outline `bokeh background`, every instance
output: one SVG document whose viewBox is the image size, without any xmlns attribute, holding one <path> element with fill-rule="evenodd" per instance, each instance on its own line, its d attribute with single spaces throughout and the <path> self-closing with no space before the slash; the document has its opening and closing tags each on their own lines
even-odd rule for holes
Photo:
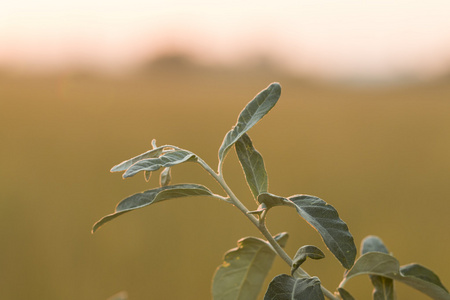
<svg viewBox="0 0 450 300">
<path fill-rule="evenodd" d="M 216 169 L 218 147 L 247 102 L 274 80 L 282 83 L 282 96 L 274 110 L 249 132 L 257 149 L 264 155 L 271 193 L 286 196 L 300 193 L 317 195 L 335 207 L 349 226 L 357 244 L 368 234 L 379 235 L 402 264 L 417 262 L 437 272 L 445 286 L 450 287 L 449 257 L 450 197 L 450 37 L 449 4 L 445 1 L 358 1 L 291 1 L 226 1 L 98 1 L 18 1 L 1 3 L 0 16 L 0 240 L 0 294 L 3 299 L 105 299 L 120 291 L 127 291 L 130 299 L 210 299 L 211 279 L 226 250 L 236 247 L 236 240 L 246 236 L 261 236 L 237 209 L 216 199 L 196 198 L 169 201 L 124 215 L 101 228 L 94 236 L 89 233 L 94 222 L 113 211 L 116 203 L 127 196 L 159 185 L 156 175 L 147 183 L 141 175 L 126 180 L 108 171 L 114 164 L 150 149 L 153 137 L 159 145 L 172 144 L 195 152 Z M 326 249 L 318 234 L 291 209 L 273 208 L 267 222 L 272 233 L 290 232 L 287 251 L 292 256 L 301 245 L 312 244 Z M 318 277 L 332 291 L 341 280 L 343 269 L 328 250 L 326 260 L 305 262 L 305 270 Z M 234 153 L 228 155 L 224 171 L 228 183 L 251 209 L 255 207 Z M 219 194 L 221 190 L 198 165 L 186 163 L 173 169 L 173 183 L 203 183 Z M 347 287 L 357 299 L 370 299 L 371 285 L 367 276 L 352 280 Z M 428 299 L 410 288 L 397 284 L 399 299 Z M 279 273 L 289 273 L 289 268 L 278 258 L 266 282 Z"/>
</svg>

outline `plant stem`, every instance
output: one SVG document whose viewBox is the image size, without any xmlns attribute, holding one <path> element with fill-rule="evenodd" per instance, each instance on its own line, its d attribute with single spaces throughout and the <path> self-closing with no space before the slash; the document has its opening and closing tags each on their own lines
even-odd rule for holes
<svg viewBox="0 0 450 300">
<path fill-rule="evenodd" d="M 267 240 L 272 246 L 278 255 L 290 266 L 292 266 L 292 260 L 290 257 L 284 250 L 273 238 L 271 234 L 268 230 L 264 223 L 258 226 L 258 228 Z M 323 292 L 326 297 L 332 300 L 340 300 L 336 296 L 324 287 L 321 285 L 322 292 Z M 296 271 L 300 277 L 306 277 L 310 278 L 311 276 L 305 271 L 301 268 L 299 267 Z"/>
<path fill-rule="evenodd" d="M 254 224 L 267 240 L 277 254 L 290 266 L 292 266 L 292 260 L 288 254 L 284 250 L 275 240 L 272 235 L 268 230 L 266 226 L 264 221 L 262 222 L 252 214 L 247 213 L 250 211 L 247 208 L 235 195 L 224 180 L 222 172 L 221 164 L 219 162 L 219 174 L 212 170 L 210 166 L 200 158 L 197 159 L 199 163 L 219 184 L 227 194 L 231 200 L 228 202 L 234 205 Z M 326 287 L 321 286 L 322 291 L 326 297 L 332 300 L 339 300 L 339 298 L 325 288 Z M 300 277 L 311 277 L 308 273 L 301 268 L 298 268 L 296 273 L 299 273 Z"/>
</svg>

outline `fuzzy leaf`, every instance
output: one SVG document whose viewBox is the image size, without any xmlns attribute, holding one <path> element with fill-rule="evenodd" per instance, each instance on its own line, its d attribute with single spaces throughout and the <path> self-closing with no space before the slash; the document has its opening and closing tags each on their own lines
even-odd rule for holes
<svg viewBox="0 0 450 300">
<path fill-rule="evenodd" d="M 305 278 L 295 278 L 285 274 L 276 276 L 271 282 L 264 297 L 264 300 L 299 300 L 303 299 L 314 300 L 325 300 L 323 293 L 321 289 L 320 281 L 317 277 Z"/>
<path fill-rule="evenodd" d="M 284 197 L 279 196 L 269 193 L 263 193 L 259 195 L 257 199 L 260 204 L 261 202 L 259 209 L 269 209 L 275 206 L 281 206 L 285 205 L 290 206 L 294 206 L 291 202 Z"/>
<path fill-rule="evenodd" d="M 298 213 L 312 226 L 319 232 L 328 248 L 346 269 L 350 269 L 354 262 L 356 255 L 356 247 L 352 236 L 349 231 L 348 226 L 339 217 L 338 213 L 334 207 L 317 197 L 306 195 L 296 195 L 288 198 L 295 206 Z"/>
<path fill-rule="evenodd" d="M 169 167 L 165 167 L 167 168 L 164 168 L 160 175 L 160 185 L 161 187 L 170 185 L 171 179 L 171 168 Z"/>
<path fill-rule="evenodd" d="M 284 248 L 287 242 L 289 235 L 287 232 L 283 232 L 274 236 L 274 238 L 282 248 Z"/>
<path fill-rule="evenodd" d="M 343 300 L 355 300 L 354 298 L 349 292 L 342 288 L 338 288 L 338 292 L 340 296 L 342 299 Z"/>
<path fill-rule="evenodd" d="M 412 263 L 414 264 L 405 265 L 400 267 L 400 271 L 403 276 L 413 276 L 421 279 L 425 281 L 433 283 L 445 290 L 448 294 L 448 291 L 441 282 L 439 278 L 435 273 L 423 266 L 418 264 Z"/>
<path fill-rule="evenodd" d="M 360 257 L 355 263 L 351 270 L 346 273 L 344 280 L 339 287 L 342 287 L 349 279 L 359 275 L 376 275 L 393 279 L 404 283 L 418 290 L 432 298 L 438 300 L 450 300 L 450 295 L 446 289 L 439 280 L 438 276 L 428 269 L 419 265 L 410 265 L 400 268 L 398 260 L 392 256 L 384 253 L 376 252 L 368 252 Z"/>
<path fill-rule="evenodd" d="M 264 164 L 263 158 L 259 152 L 254 148 L 251 140 L 249 136 L 245 133 L 236 141 L 235 146 L 238 157 L 246 177 L 247 182 L 252 192 L 255 199 L 262 193 L 267 192 L 268 183 L 268 179 Z"/>
<path fill-rule="evenodd" d="M 390 278 L 381 276 L 374 275 L 370 275 L 371 282 L 374 287 L 374 289 L 372 293 L 373 297 L 373 300 L 395 300 L 396 296 L 394 288 L 394 280 Z"/>
<path fill-rule="evenodd" d="M 257 210 L 248 212 L 250 214 L 254 214 L 259 215 L 265 211 L 275 206 L 281 206 L 285 205 L 290 206 L 294 206 L 290 201 L 283 197 L 279 196 L 269 193 L 265 192 L 267 193 L 261 193 L 257 198 L 257 202 L 261 204 L 258 206 Z"/>
<path fill-rule="evenodd" d="M 253 100 L 249 102 L 245 108 L 241 112 L 238 118 L 236 125 L 227 133 L 219 150 L 219 160 L 223 161 L 227 153 L 236 141 L 270 111 L 277 102 L 281 93 L 281 87 L 279 83 L 273 83 L 264 90 L 257 94 Z"/>
<path fill-rule="evenodd" d="M 293 261 L 291 269 L 291 275 L 293 276 L 294 272 L 300 267 L 302 263 L 306 261 L 307 257 L 317 260 L 325 257 L 324 253 L 318 248 L 314 246 L 310 245 L 306 245 L 299 248 L 293 259 Z"/>
<path fill-rule="evenodd" d="M 374 287 L 373 293 L 373 300 L 392 300 L 396 299 L 394 288 L 394 280 L 389 278 L 376 275 L 369 275 L 370 278 Z M 361 254 L 363 255 L 369 252 L 379 252 L 389 254 L 388 250 L 381 239 L 375 236 L 368 236 L 362 241 L 361 250 Z"/>
<path fill-rule="evenodd" d="M 217 268 L 213 280 L 212 292 L 214 300 L 252 300 L 256 299 L 260 291 L 265 278 L 271 267 L 276 254 L 272 249 L 267 242 L 261 239 L 252 237 L 247 237 L 238 241 L 238 247 L 228 251 L 225 255 L 223 264 Z M 275 239 L 284 247 L 288 237 L 286 233 L 275 236 Z"/>
<path fill-rule="evenodd" d="M 276 206 L 287 206 L 294 207 L 302 218 L 306 220 L 311 226 L 317 230 L 328 248 L 346 269 L 350 269 L 354 262 L 356 255 L 356 247 L 352 236 L 345 222 L 340 219 L 337 211 L 329 204 L 317 197 L 306 195 L 297 195 L 286 198 L 266 193 L 259 195 L 258 200 L 261 204 L 258 211 L 270 208 Z"/>
<path fill-rule="evenodd" d="M 117 205 L 114 213 L 106 216 L 94 224 L 92 231 L 92 234 L 102 225 L 127 212 L 134 210 L 162 201 L 170 199 L 192 196 L 215 196 L 211 191 L 202 185 L 192 184 L 178 184 L 149 190 L 128 197 L 123 200 Z"/>
<path fill-rule="evenodd" d="M 379 237 L 375 236 L 368 236 L 363 239 L 363 240 L 361 244 L 361 255 L 363 255 L 369 252 L 379 252 L 387 254 L 389 254 L 389 252 L 387 248 Z"/>
<path fill-rule="evenodd" d="M 163 167 L 170 167 L 184 162 L 197 160 L 197 156 L 191 152 L 186 150 L 178 150 L 176 151 L 169 152 L 157 158 L 150 158 L 141 160 L 137 162 L 127 169 L 123 176 L 125 178 L 133 176 L 141 171 L 155 171 Z"/>
<path fill-rule="evenodd" d="M 128 160 L 124 161 L 119 164 L 115 165 L 111 170 L 111 172 L 118 172 L 127 170 L 130 167 L 137 162 L 144 159 L 151 158 L 155 158 L 160 156 L 165 148 L 169 147 L 171 146 L 165 145 L 167 146 L 163 146 L 155 148 L 139 155 Z"/>
<path fill-rule="evenodd" d="M 152 172 L 150 171 L 144 171 L 144 178 L 146 182 L 150 182 L 149 181 L 151 177 Z"/>
</svg>

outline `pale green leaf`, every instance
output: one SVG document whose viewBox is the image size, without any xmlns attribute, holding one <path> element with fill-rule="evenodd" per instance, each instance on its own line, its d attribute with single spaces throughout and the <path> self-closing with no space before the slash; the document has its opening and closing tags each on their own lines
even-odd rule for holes
<svg viewBox="0 0 450 300">
<path fill-rule="evenodd" d="M 164 168 L 160 175 L 160 185 L 161 187 L 170 185 L 171 179 L 171 168 L 169 167 L 165 167 L 167 168 Z"/>
<path fill-rule="evenodd" d="M 274 238 L 281 247 L 284 248 L 287 242 L 289 235 L 287 232 L 283 232 L 274 236 Z"/>
<path fill-rule="evenodd" d="M 317 277 L 305 278 L 295 278 L 286 274 L 282 274 L 277 276 L 271 281 L 264 297 L 264 300 L 301 300 L 305 299 L 312 300 L 323 300 L 325 299 L 322 291 L 320 281 Z"/>
<path fill-rule="evenodd" d="M 144 177 L 145 181 L 149 182 L 148 181 L 150 180 L 152 172 L 150 171 L 144 171 Z"/>
<path fill-rule="evenodd" d="M 342 299 L 343 300 L 355 300 L 354 298 L 349 292 L 342 288 L 338 288 L 338 292 L 340 296 Z"/>
<path fill-rule="evenodd" d="M 405 276 L 413 276 L 421 279 L 428 282 L 431 282 L 439 286 L 443 289 L 448 292 L 448 291 L 441 282 L 438 276 L 432 271 L 421 265 L 414 263 L 412 264 L 405 265 L 400 267 L 400 272 Z"/>
<path fill-rule="evenodd" d="M 236 141 L 235 146 L 238 157 L 246 177 L 247 182 L 249 187 L 253 194 L 255 199 L 262 193 L 267 192 L 268 184 L 268 180 L 267 175 L 264 164 L 263 158 L 259 152 L 254 148 L 251 140 L 249 136 L 245 133 Z"/>
<path fill-rule="evenodd" d="M 350 279 L 359 275 L 376 275 L 389 278 L 406 284 L 418 290 L 432 298 L 438 300 L 450 300 L 450 295 L 437 276 L 433 272 L 422 266 L 418 265 L 411 266 L 411 265 L 400 268 L 398 260 L 392 256 L 381 252 L 368 252 L 360 257 L 355 263 L 351 270 L 349 270 L 340 286 L 341 288 Z"/>
<path fill-rule="evenodd" d="M 395 300 L 396 296 L 394 288 L 394 280 L 389 278 L 375 275 L 369 275 L 370 278 L 374 287 L 373 294 L 373 300 Z M 379 237 L 375 236 L 368 236 L 363 239 L 361 246 L 361 254 L 363 255 L 369 252 L 379 252 L 389 254 L 389 252 L 387 248 Z"/>
<path fill-rule="evenodd" d="M 371 282 L 374 287 L 374 289 L 372 293 L 373 297 L 373 300 L 395 300 L 396 296 L 394 288 L 394 280 L 390 278 L 381 276 L 374 275 L 370 275 Z"/>
<path fill-rule="evenodd" d="M 325 257 L 324 253 L 318 248 L 314 246 L 310 245 L 306 245 L 299 248 L 294 257 L 293 260 L 291 268 L 291 275 L 293 276 L 294 272 L 300 267 L 303 262 L 305 262 L 308 257 L 315 260 L 322 259 Z"/>
<path fill-rule="evenodd" d="M 141 160 L 137 162 L 128 168 L 123 175 L 124 179 L 125 178 L 133 176 L 139 172 L 144 171 L 155 171 L 163 167 L 170 167 L 184 162 L 191 161 L 197 161 L 197 156 L 191 152 L 186 150 L 177 150 L 175 151 L 169 152 L 157 158 L 150 158 Z"/>
<path fill-rule="evenodd" d="M 248 237 L 238 241 L 238 247 L 228 251 L 225 255 L 223 264 L 216 270 L 213 280 L 212 292 L 214 300 L 252 300 L 256 299 L 261 289 L 263 283 L 271 267 L 276 254 L 267 242 L 258 238 Z M 277 236 L 276 239 L 281 246 L 285 245 L 288 235 L 284 233 Z"/>
<path fill-rule="evenodd" d="M 375 236 L 368 236 L 363 239 L 363 240 L 361 244 L 361 254 L 363 255 L 369 252 L 379 252 L 387 254 L 389 254 L 389 252 L 387 248 L 379 237 Z"/>
<path fill-rule="evenodd" d="M 231 146 L 245 133 L 270 111 L 277 102 L 281 93 L 281 87 L 279 83 L 273 83 L 266 88 L 266 89 L 262 91 L 251 101 L 247 105 L 242 111 L 239 116 L 236 125 L 227 133 L 219 150 L 219 160 L 223 161 Z"/>
<path fill-rule="evenodd" d="M 347 225 L 339 217 L 338 213 L 334 207 L 317 197 L 306 195 L 297 195 L 287 198 L 294 204 L 297 211 L 308 223 L 318 231 L 328 248 L 342 264 L 347 269 L 351 268 L 354 262 L 357 252 L 353 237 L 350 233 Z"/>
<path fill-rule="evenodd" d="M 284 205 L 291 206 L 295 207 L 290 201 L 283 197 L 282 197 L 269 193 L 265 192 L 267 193 L 261 193 L 257 198 L 257 202 L 261 204 L 258 206 L 257 210 L 253 211 L 249 211 L 248 214 L 253 214 L 260 215 L 265 211 L 275 206 L 280 206 Z"/>
<path fill-rule="evenodd" d="M 166 145 L 164 146 L 158 147 L 141 154 L 128 160 L 124 161 L 119 164 L 118 164 L 111 169 L 111 172 L 118 172 L 127 170 L 130 167 L 137 162 L 144 159 L 153 158 L 159 157 L 162 153 L 164 149 L 171 146 Z"/>
<path fill-rule="evenodd" d="M 258 210 L 262 210 L 269 209 L 275 206 L 283 206 L 283 205 L 295 207 L 292 202 L 288 200 L 284 197 L 279 196 L 269 193 L 263 193 L 258 196 L 257 201 L 261 204 L 258 208 Z"/>
<path fill-rule="evenodd" d="M 302 218 L 306 220 L 311 226 L 317 230 L 328 248 L 346 269 L 350 269 L 354 262 L 357 250 L 352 236 L 349 231 L 348 226 L 339 217 L 338 213 L 335 208 L 318 197 L 306 195 L 297 195 L 286 198 L 266 193 L 259 195 L 258 200 L 261 204 L 259 210 L 269 209 L 274 206 L 287 206 L 294 207 Z"/>
<path fill-rule="evenodd" d="M 102 225 L 127 212 L 134 210 L 162 201 L 170 199 L 192 196 L 215 196 L 209 189 L 201 185 L 195 184 L 180 184 L 176 185 L 167 186 L 149 190 L 128 197 L 121 201 L 117 206 L 114 213 L 111 214 L 104 217 L 94 224 L 92 231 L 92 234 Z"/>
</svg>

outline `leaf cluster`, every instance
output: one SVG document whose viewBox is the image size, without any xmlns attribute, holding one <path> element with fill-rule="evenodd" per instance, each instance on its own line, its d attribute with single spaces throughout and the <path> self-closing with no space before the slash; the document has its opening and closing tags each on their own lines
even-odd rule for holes
<svg viewBox="0 0 450 300">
<path fill-rule="evenodd" d="M 226 134 L 218 152 L 219 159 L 217 172 L 196 154 L 172 145 L 156 146 L 156 141 L 152 140 L 152 149 L 112 167 L 111 172 L 124 172 L 122 177 L 127 178 L 143 172 L 146 181 L 150 179 L 151 174 L 160 170 L 160 186 L 128 197 L 118 203 L 114 212 L 102 218 L 94 224 L 92 232 L 98 230 L 101 226 L 125 213 L 166 200 L 194 196 L 206 196 L 216 198 L 233 205 L 243 212 L 259 230 L 265 239 L 250 237 L 239 239 L 237 248 L 231 249 L 225 254 L 224 261 L 217 269 L 213 277 L 212 294 L 214 300 L 248 300 L 257 299 L 265 279 L 276 256 L 280 256 L 289 266 L 291 274 L 282 274 L 273 278 L 266 290 L 264 300 L 279 300 L 302 299 L 321 300 L 326 298 L 347 300 L 354 299 L 344 287 L 351 278 L 361 275 L 369 275 L 374 287 L 373 300 L 395 300 L 394 282 L 398 281 L 408 285 L 435 299 L 450 300 L 450 295 L 437 276 L 432 271 L 418 264 L 400 266 L 398 260 L 392 256 L 379 238 L 372 236 L 365 238 L 361 247 L 361 256 L 356 260 L 357 250 L 352 236 L 346 223 L 342 220 L 334 207 L 316 196 L 300 194 L 286 197 L 268 193 L 268 177 L 262 155 L 255 148 L 248 132 L 258 122 L 275 106 L 281 96 L 281 86 L 277 83 L 273 83 L 254 97 L 240 113 L 236 124 Z M 278 206 L 292 207 L 304 221 L 317 231 L 327 248 L 346 270 L 342 281 L 334 293 L 325 288 L 318 277 L 312 277 L 302 269 L 302 265 L 308 258 L 316 260 L 325 258 L 324 252 L 316 246 L 308 245 L 300 247 L 292 259 L 283 249 L 288 239 L 288 233 L 282 233 L 272 236 L 266 225 L 266 220 L 269 210 Z M 252 211 L 247 209 L 229 187 L 224 179 L 223 164 L 228 152 L 233 148 L 235 149 L 249 188 L 258 206 Z M 171 170 L 174 166 L 188 162 L 197 163 L 216 180 L 225 193 L 224 197 L 215 193 L 209 188 L 196 183 L 171 184 Z"/>
</svg>

